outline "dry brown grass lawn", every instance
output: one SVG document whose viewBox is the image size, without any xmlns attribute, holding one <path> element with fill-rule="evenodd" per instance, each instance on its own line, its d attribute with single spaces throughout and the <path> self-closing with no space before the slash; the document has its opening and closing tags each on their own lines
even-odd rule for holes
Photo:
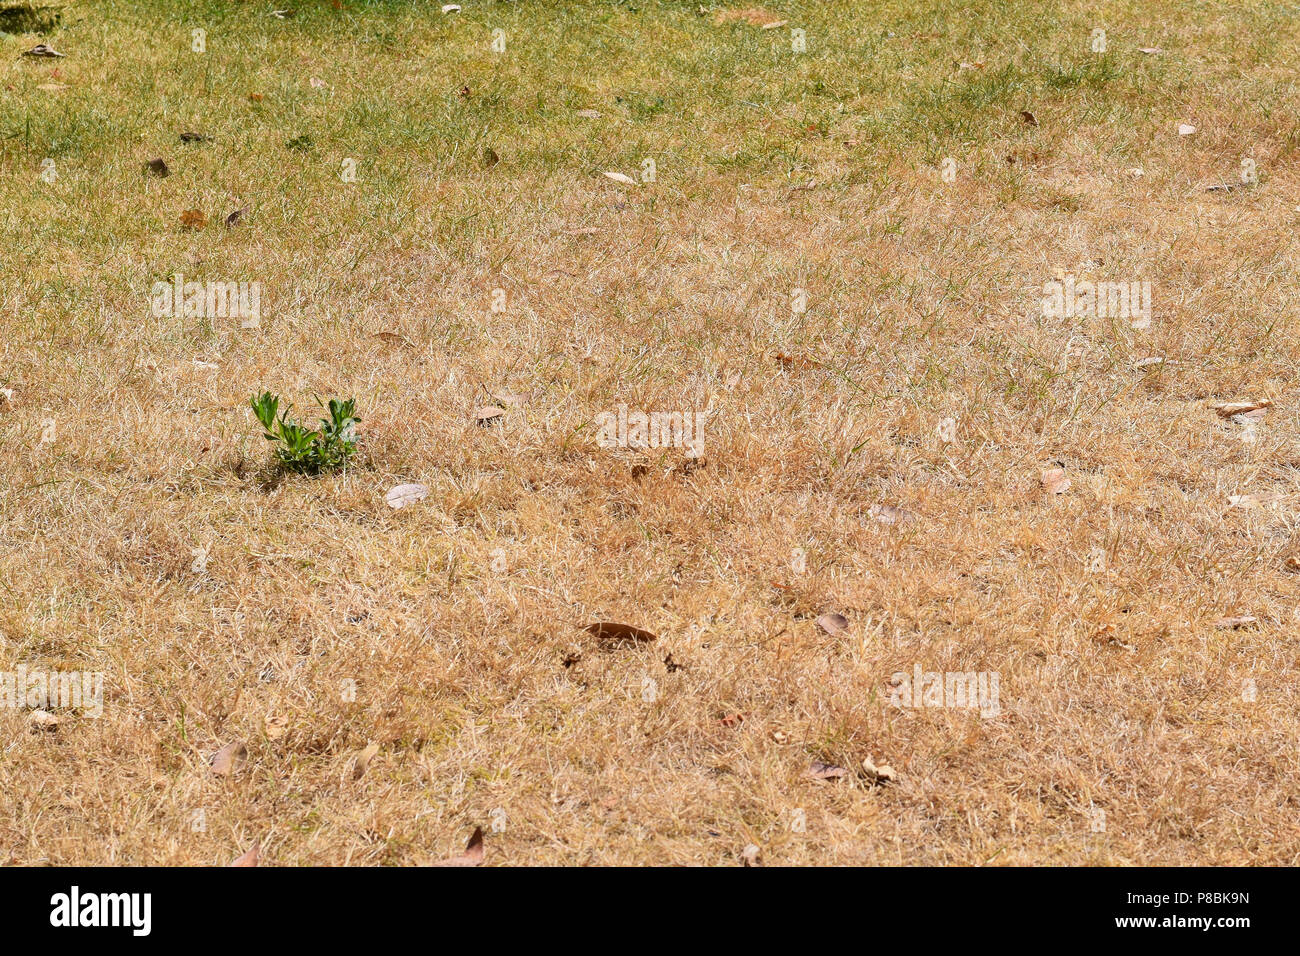
<svg viewBox="0 0 1300 956">
<path fill-rule="evenodd" d="M 0 667 L 104 672 L 103 716 L 63 710 L 57 730 L 33 732 L 26 708 L 0 708 L 0 859 L 17 863 L 223 864 L 260 842 L 264 864 L 420 864 L 453 854 L 483 825 L 489 864 L 735 864 L 750 843 L 775 864 L 1295 864 L 1298 855 L 1296 694 L 1300 471 L 1296 258 L 1297 195 L 1294 13 L 1232 4 L 932 5 L 769 5 L 774 17 L 808 29 L 809 53 L 791 54 L 789 33 L 696 15 L 695 4 L 471 5 L 453 22 L 422 4 L 308 5 L 286 26 L 255 4 L 140 4 L 76 3 L 53 35 L 0 36 L 2 222 L 0 406 Z M 267 388 L 311 412 L 315 396 L 355 396 L 363 422 L 358 460 L 342 475 L 278 476 L 246 401 Z M 151 283 L 173 274 L 263 283 L 261 326 L 151 315 Z M 702 455 L 600 447 L 595 417 L 623 403 L 635 410 L 708 410 Z M 1043 317 L 1043 284 L 1055 276 L 1152 283 L 1152 320 Z M 1001 712 L 890 705 L 892 675 L 922 671 L 997 673 Z M 629 622 L 660 635 L 649 645 L 607 648 L 580 628 L 597 621 Z M 1213 404 L 1260 397 L 1274 403 L 1253 425 L 1219 416 Z M 524 397 L 488 428 L 472 417 L 501 388 Z M 384 492 L 403 481 L 427 484 L 427 499 L 394 512 Z M 1257 161 L 1258 185 L 1211 193 L 1247 156 Z M 248 751 L 229 776 L 214 775 L 208 757 L 235 741 Z M 42 38 L 69 55 L 53 64 L 15 58 Z M 655 157 L 656 181 L 622 186 L 601 172 L 639 173 Z M 207 23 L 208 59 L 189 53 L 189 29 Z M 824 782 L 806 776 L 815 760 L 854 771 Z M 859 769 L 867 756 L 897 776 L 877 786 Z M 1063 467 L 1069 488 L 1049 495 L 1039 476 Z M 139 164 L 163 155 L 174 174 L 147 178 Z M 1108 27 L 1107 54 L 1087 50 L 1092 27 Z M 845 634 L 814 623 L 826 611 L 847 617 Z M 905 508 L 913 519 L 883 523 L 877 504 Z M 193 207 L 210 221 L 196 232 L 178 222 Z M 179 145 L 185 128 L 201 128 L 214 142 Z M 340 162 L 356 156 L 358 182 L 340 182 Z M 497 57 L 487 47 L 498 23 L 510 45 Z M 228 232 L 219 219 L 238 205 L 250 211 Z M 379 745 L 359 779 L 356 755 Z"/>
</svg>

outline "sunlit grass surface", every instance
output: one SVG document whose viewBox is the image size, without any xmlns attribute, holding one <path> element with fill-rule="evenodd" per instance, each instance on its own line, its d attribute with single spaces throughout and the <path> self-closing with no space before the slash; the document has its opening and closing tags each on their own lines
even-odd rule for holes
<svg viewBox="0 0 1300 956">
<path fill-rule="evenodd" d="M 28 708 L 0 708 L 0 861 L 222 865 L 256 844 L 273 864 L 419 864 L 450 855 L 483 825 L 489 863 L 736 863 L 751 843 L 764 863 L 1296 863 L 1297 826 L 1297 501 L 1297 11 L 1278 3 L 773 3 L 741 18 L 699 3 L 471 3 L 445 16 L 437 3 L 77 2 L 17 14 L 2 0 L 0 44 L 0 378 L 0 502 L 0 667 L 103 672 L 103 716 L 56 708 L 57 730 L 33 732 Z M 268 389 L 311 417 L 319 399 L 355 396 L 362 421 L 359 460 L 341 475 L 281 476 L 246 403 Z M 619 408 L 708 411 L 702 454 L 600 447 L 596 417 Z M 998 673 L 1001 712 L 890 705 L 891 676 L 921 671 Z M 1151 282 L 1152 319 L 1044 316 L 1046 281 Z M 154 314 L 153 289 L 183 280 L 261 283 L 261 319 Z M 604 650 L 582 626 L 621 620 L 660 635 L 649 645 Z M 1215 402 L 1272 399 L 1259 420 L 1223 418 Z M 209 769 L 211 753 L 242 740 L 248 757 L 225 777 Z M 407 481 L 429 486 L 425 500 L 392 511 L 384 492 Z M 814 760 L 851 770 L 837 781 L 806 778 Z M 859 768 L 868 756 L 898 777 L 878 787 Z M 828 610 L 847 617 L 847 633 L 829 633 L 814 620 Z M 1040 474 L 1060 466 L 1071 485 L 1046 494 Z M 913 519 L 883 523 L 877 504 L 904 508 Z M 372 742 L 380 748 L 358 779 L 354 760 Z M 484 427 L 475 410 L 499 403 L 506 413 Z M 65 58 L 20 57 L 42 41 Z"/>
</svg>

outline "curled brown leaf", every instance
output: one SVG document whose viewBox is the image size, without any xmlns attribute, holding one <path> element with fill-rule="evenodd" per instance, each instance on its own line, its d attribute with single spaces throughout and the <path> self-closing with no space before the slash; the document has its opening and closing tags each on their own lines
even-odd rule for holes
<svg viewBox="0 0 1300 956">
<path fill-rule="evenodd" d="M 247 746 L 241 741 L 235 741 L 221 748 L 209 758 L 209 763 L 214 774 L 218 776 L 228 776 L 243 762 L 247 754 Z"/>
<path fill-rule="evenodd" d="M 231 862 L 227 867 L 255 867 L 259 865 L 260 855 L 260 843 L 255 843 L 251 848 Z"/>
<path fill-rule="evenodd" d="M 599 622 L 584 627 L 586 632 L 611 646 L 623 646 L 649 642 L 657 640 L 657 634 L 632 625 L 615 622 Z"/>
<path fill-rule="evenodd" d="M 831 636 L 841 636 L 849 632 L 849 620 L 841 614 L 834 612 L 829 612 L 821 615 L 816 619 L 816 624 Z"/>
<path fill-rule="evenodd" d="M 485 852 L 484 847 L 483 832 L 481 827 L 476 827 L 463 853 L 432 864 L 438 867 L 477 867 L 483 862 Z"/>
</svg>

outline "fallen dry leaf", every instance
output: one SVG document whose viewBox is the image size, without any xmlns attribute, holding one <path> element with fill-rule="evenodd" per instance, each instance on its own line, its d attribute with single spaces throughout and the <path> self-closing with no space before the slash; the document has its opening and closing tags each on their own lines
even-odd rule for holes
<svg viewBox="0 0 1300 956">
<path fill-rule="evenodd" d="M 1027 110 L 1023 110 L 1018 114 L 1024 124 L 1034 127 L 1038 127 L 1039 123 L 1034 114 Z"/>
<path fill-rule="evenodd" d="M 638 184 L 636 180 L 620 172 L 613 172 L 607 171 L 602 174 L 609 179 L 622 184 L 634 186 Z"/>
<path fill-rule="evenodd" d="M 203 134 L 191 131 L 184 131 L 179 134 L 179 138 L 181 142 L 189 143 L 204 142 L 208 138 Z"/>
<path fill-rule="evenodd" d="M 498 164 L 500 160 L 498 154 L 490 147 L 485 147 L 483 151 L 483 160 L 486 167 L 491 168 Z"/>
<path fill-rule="evenodd" d="M 747 867 L 755 867 L 760 865 L 760 848 L 754 844 L 749 844 L 742 850 L 741 855 L 743 865 Z"/>
<path fill-rule="evenodd" d="M 1136 653 L 1136 649 L 1133 645 L 1123 642 L 1118 635 L 1114 624 L 1108 623 L 1091 636 L 1093 639 L 1107 646 L 1117 646 L 1130 653 Z"/>
<path fill-rule="evenodd" d="M 869 515 L 880 523 L 888 525 L 905 524 L 912 522 L 916 517 L 914 513 L 902 507 L 883 504 L 876 504 L 869 508 Z"/>
<path fill-rule="evenodd" d="M 869 755 L 862 760 L 863 770 L 869 780 L 878 785 L 896 781 L 896 774 L 892 767 L 886 764 L 876 765 Z"/>
<path fill-rule="evenodd" d="M 499 419 L 504 415 L 504 409 L 493 406 L 484 406 L 475 410 L 474 417 L 477 423 L 483 426 L 487 426 Z"/>
<path fill-rule="evenodd" d="M 281 738 L 286 734 L 289 725 L 289 721 L 287 717 L 280 715 L 274 715 L 268 714 L 264 719 L 264 732 L 266 737 L 270 740 L 277 740 Z"/>
<path fill-rule="evenodd" d="M 601 115 L 598 111 L 590 109 L 585 109 L 576 111 L 576 115 L 583 118 L 594 119 L 598 119 Z"/>
<path fill-rule="evenodd" d="M 227 867 L 255 867 L 259 865 L 260 851 L 260 843 L 253 845 L 250 849 L 231 862 Z"/>
<path fill-rule="evenodd" d="M 841 636 L 849 632 L 849 620 L 839 613 L 829 612 L 817 617 L 815 623 L 831 636 Z"/>
<path fill-rule="evenodd" d="M 246 745 L 241 741 L 235 741 L 221 748 L 208 759 L 213 773 L 218 776 L 228 776 L 243 762 L 247 754 Z"/>
<path fill-rule="evenodd" d="M 504 404 L 517 406 L 523 405 L 527 400 L 530 395 L 511 392 L 504 389 L 496 389 L 489 392 L 493 399 Z"/>
<path fill-rule="evenodd" d="M 848 771 L 844 768 L 819 761 L 814 761 L 805 775 L 809 778 L 817 780 L 833 780 L 848 776 Z"/>
<path fill-rule="evenodd" d="M 733 728 L 744 722 L 746 715 L 744 712 L 737 712 L 721 717 L 720 722 L 724 727 Z"/>
<path fill-rule="evenodd" d="M 60 58 L 65 57 L 65 54 L 60 53 L 46 44 L 40 43 L 21 54 L 28 57 L 53 58 Z"/>
<path fill-rule="evenodd" d="M 1154 55 L 1163 53 L 1162 49 L 1158 47 L 1142 47 L 1137 50 L 1143 54 Z"/>
<path fill-rule="evenodd" d="M 774 353 L 772 357 L 782 368 L 789 369 L 793 368 L 804 369 L 819 367 L 819 363 L 808 359 L 802 356 L 795 356 L 785 353 Z"/>
<path fill-rule="evenodd" d="M 1256 616 L 1244 615 L 1242 616 L 1232 616 L 1220 618 L 1214 622 L 1214 627 L 1224 629 L 1237 629 L 1254 625 L 1259 621 Z"/>
<path fill-rule="evenodd" d="M 29 724 L 33 732 L 51 732 L 56 731 L 62 722 L 61 718 L 44 710 L 36 709 L 29 712 Z"/>
<path fill-rule="evenodd" d="M 144 170 L 146 174 L 151 174 L 163 178 L 170 175 L 170 170 L 166 162 L 161 158 L 155 158 L 144 163 Z"/>
<path fill-rule="evenodd" d="M 225 217 L 223 221 L 226 228 L 229 229 L 239 224 L 242 219 L 245 212 L 245 208 L 239 208 L 234 210 Z"/>
<path fill-rule="evenodd" d="M 202 229 L 207 223 L 206 217 L 202 211 L 197 209 L 190 209 L 182 212 L 180 219 L 182 226 L 189 229 Z"/>
<path fill-rule="evenodd" d="M 1229 507 L 1252 508 L 1262 505 L 1286 500 L 1288 496 L 1284 494 L 1271 494 L 1250 493 L 1241 495 L 1228 495 Z"/>
<path fill-rule="evenodd" d="M 415 483 L 408 483 L 395 486 L 386 493 L 386 502 L 391 509 L 400 509 L 422 500 L 428 496 L 429 488 L 423 484 Z"/>
<path fill-rule="evenodd" d="M 479 866 L 484 860 L 484 849 L 483 832 L 481 827 L 476 827 L 463 853 L 432 864 L 438 867 L 470 867 Z"/>
<path fill-rule="evenodd" d="M 1212 406 L 1220 417 L 1227 418 L 1257 412 L 1264 412 L 1273 405 L 1272 400 L 1265 399 L 1218 403 Z"/>
<path fill-rule="evenodd" d="M 354 761 L 352 773 L 352 780 L 358 780 L 363 776 L 373 758 L 378 753 L 379 749 L 378 744 L 371 743 L 359 752 Z"/>
<path fill-rule="evenodd" d="M 1063 468 L 1053 468 L 1042 471 L 1040 478 L 1043 489 L 1049 494 L 1061 495 L 1070 488 L 1071 482 L 1066 476 Z"/>
<path fill-rule="evenodd" d="M 395 344 L 400 344 L 409 347 L 414 347 L 414 343 L 402 334 L 388 330 L 383 330 L 378 332 L 373 333 L 371 337 L 376 338 Z"/>
<path fill-rule="evenodd" d="M 614 622 L 599 622 L 586 626 L 583 630 L 600 640 L 612 646 L 623 646 L 649 642 L 657 640 L 657 635 L 647 630 L 631 625 Z"/>
<path fill-rule="evenodd" d="M 1179 136 L 1186 136 L 1191 135 L 1197 132 L 1197 127 L 1189 124 L 1180 124 L 1177 131 Z"/>
</svg>

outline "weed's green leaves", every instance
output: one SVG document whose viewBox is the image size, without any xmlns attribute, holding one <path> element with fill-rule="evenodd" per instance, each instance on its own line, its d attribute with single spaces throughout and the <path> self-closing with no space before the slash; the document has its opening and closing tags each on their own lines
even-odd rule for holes
<svg viewBox="0 0 1300 956">
<path fill-rule="evenodd" d="M 268 432 L 272 431 L 276 418 L 279 402 L 279 397 L 265 391 L 262 395 L 251 397 L 250 403 L 258 420 Z"/>
<path fill-rule="evenodd" d="M 354 416 L 355 399 L 329 401 L 330 417 L 321 419 L 321 429 L 314 430 L 298 424 L 289 417 L 290 405 L 279 411 L 279 397 L 266 392 L 250 399 L 250 405 L 265 430 L 265 439 L 279 444 L 276 453 L 278 463 L 287 470 L 299 473 L 312 474 L 336 470 L 344 465 L 356 451 L 355 424 L 360 420 Z"/>
</svg>

